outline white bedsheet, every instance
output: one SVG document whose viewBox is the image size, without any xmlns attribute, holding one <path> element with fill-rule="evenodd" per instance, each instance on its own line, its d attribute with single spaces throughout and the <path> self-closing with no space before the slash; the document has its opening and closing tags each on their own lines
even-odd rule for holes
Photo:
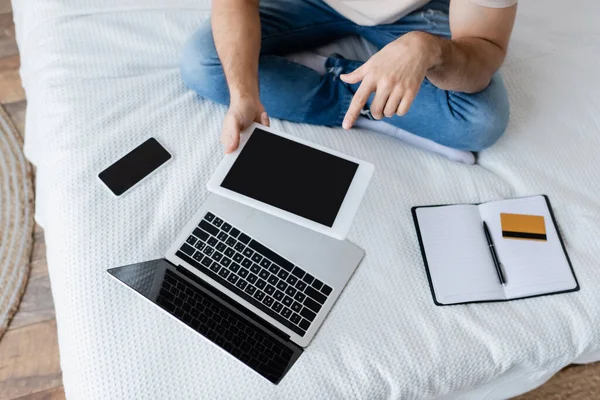
<svg viewBox="0 0 600 400">
<path fill-rule="evenodd" d="M 365 248 L 367 255 L 314 340 L 280 385 L 275 387 L 110 279 L 106 268 L 162 256 L 181 226 L 206 197 L 205 183 L 222 155 L 218 135 L 225 108 L 198 99 L 182 85 L 177 66 L 181 45 L 207 15 L 208 0 L 28 0 L 14 3 L 22 62 L 22 75 L 28 99 L 26 154 L 37 167 L 37 218 L 45 227 L 51 281 L 56 308 L 65 391 L 69 399 L 184 399 L 199 398 L 356 399 L 471 398 L 480 400 L 506 398 L 539 385 L 564 366 L 575 361 L 588 362 L 600 359 L 600 196 L 600 80 L 600 28 L 596 23 L 600 5 L 596 0 L 580 0 L 576 7 L 561 0 L 523 1 L 509 57 L 503 69 L 512 105 L 512 118 L 507 134 L 492 148 L 480 154 L 479 166 L 459 165 L 368 131 L 333 129 L 273 121 L 274 127 L 375 163 L 376 173 L 348 238 Z M 549 194 L 581 287 L 581 292 L 506 303 L 437 307 L 432 302 L 410 214 L 412 205 L 482 201 L 540 193 Z M 151 135 L 157 137 L 174 155 L 174 162 L 142 186 L 116 200 L 95 177 L 101 169 Z"/>
</svg>

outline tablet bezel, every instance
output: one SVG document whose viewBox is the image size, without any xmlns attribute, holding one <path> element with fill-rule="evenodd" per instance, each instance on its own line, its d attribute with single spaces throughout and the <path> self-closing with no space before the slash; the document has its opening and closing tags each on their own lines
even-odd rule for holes
<svg viewBox="0 0 600 400">
<path fill-rule="evenodd" d="M 250 127 L 241 133 L 239 148 L 231 153 L 225 155 L 207 185 L 209 191 L 297 224 L 340 240 L 345 239 L 368 186 L 375 167 L 370 163 L 322 146 L 254 122 Z M 250 138 L 253 132 L 257 128 L 265 131 L 316 149 L 343 159 L 356 163 L 358 167 L 334 221 L 333 225 L 329 227 L 276 207 L 220 186 Z"/>
</svg>

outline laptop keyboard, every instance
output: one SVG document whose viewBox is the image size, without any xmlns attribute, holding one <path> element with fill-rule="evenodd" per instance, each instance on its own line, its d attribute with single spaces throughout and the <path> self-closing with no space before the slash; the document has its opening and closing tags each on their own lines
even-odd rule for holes
<svg viewBox="0 0 600 400">
<path fill-rule="evenodd" d="M 208 212 L 176 254 L 176 255 L 296 333 L 302 337 L 306 332 L 331 293 L 333 289 L 322 282 L 212 213 Z"/>
<path fill-rule="evenodd" d="M 273 382 L 278 382 L 285 373 L 294 355 L 293 351 L 273 339 L 215 300 L 169 270 L 166 270 L 163 284 L 156 300 L 157 304 L 180 320 L 242 361 Z"/>
</svg>

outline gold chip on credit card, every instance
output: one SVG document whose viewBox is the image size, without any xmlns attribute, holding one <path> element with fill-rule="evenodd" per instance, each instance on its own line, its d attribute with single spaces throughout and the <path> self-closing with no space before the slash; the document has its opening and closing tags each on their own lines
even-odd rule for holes
<svg viewBox="0 0 600 400">
<path fill-rule="evenodd" d="M 547 241 L 544 216 L 540 216 L 521 214 L 500 213 L 503 238 L 510 239 Z"/>
</svg>

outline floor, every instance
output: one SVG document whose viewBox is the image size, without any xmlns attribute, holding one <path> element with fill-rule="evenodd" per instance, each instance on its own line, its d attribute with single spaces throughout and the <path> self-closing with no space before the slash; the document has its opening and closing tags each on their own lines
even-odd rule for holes
<svg viewBox="0 0 600 400">
<path fill-rule="evenodd" d="M 65 398 L 59 361 L 55 314 L 50 288 L 43 230 L 36 226 L 29 282 L 18 311 L 11 323 L 7 332 L 0 342 L 0 400 L 60 400 Z M 6 110 L 19 130 L 24 133 L 26 102 L 18 71 L 20 63 L 19 55 L 15 40 L 12 10 L 10 0 L 0 0 L 0 102 Z M 591 399 L 596 397 L 580 396 L 586 385 L 579 386 L 576 394 L 571 390 L 561 390 L 562 377 L 594 369 L 593 376 L 597 378 L 600 374 L 599 364 L 568 368 L 556 376 L 541 388 L 519 398 L 519 400 L 584 398 Z M 566 379 L 572 382 L 576 379 Z"/>
<path fill-rule="evenodd" d="M 27 400 L 57 400 L 65 398 L 62 386 L 62 377 L 59 360 L 55 315 L 47 268 L 44 235 L 40 227 L 36 226 L 30 278 L 18 312 L 11 322 L 8 330 L 0 342 L 0 400 L 12 399 Z M 13 16 L 10 0 L 0 0 L 0 102 L 20 131 L 24 132 L 26 102 L 18 71 L 20 60 L 14 36 Z"/>
</svg>

